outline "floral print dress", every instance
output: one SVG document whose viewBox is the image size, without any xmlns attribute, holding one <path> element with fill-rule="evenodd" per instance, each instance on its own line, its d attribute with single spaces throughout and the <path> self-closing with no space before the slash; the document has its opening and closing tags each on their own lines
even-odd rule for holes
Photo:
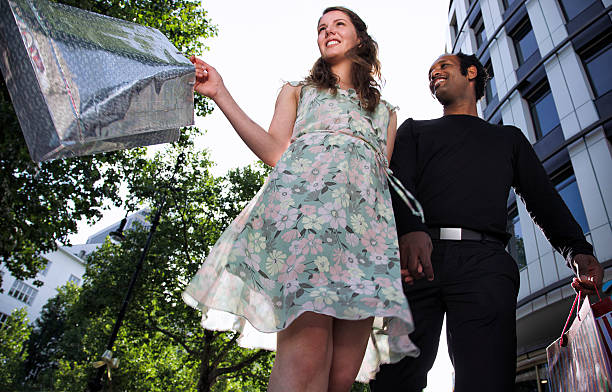
<svg viewBox="0 0 612 392">
<path fill-rule="evenodd" d="M 203 311 L 203 327 L 211 329 L 231 329 L 242 333 L 241 345 L 274 349 L 275 341 L 273 333 L 283 329 L 303 313 L 309 311 L 349 320 L 357 320 L 375 316 L 374 327 L 358 379 L 366 381 L 374 376 L 379 364 L 398 361 L 406 355 L 417 356 L 418 350 L 407 337 L 413 328 L 412 317 L 402 287 L 396 230 L 387 179 L 386 140 L 391 107 L 383 100 L 371 114 L 362 108 L 355 90 L 337 90 L 336 94 L 307 85 L 302 85 L 291 143 L 274 168 L 260 191 L 222 235 L 183 294 L 184 302 Z"/>
</svg>

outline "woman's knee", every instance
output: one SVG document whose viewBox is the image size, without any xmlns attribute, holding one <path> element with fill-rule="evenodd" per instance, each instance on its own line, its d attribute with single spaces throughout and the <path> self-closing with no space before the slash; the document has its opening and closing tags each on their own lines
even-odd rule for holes
<svg viewBox="0 0 612 392">
<path fill-rule="evenodd" d="M 352 369 L 333 368 L 330 373 L 329 380 L 329 392 L 348 392 L 355 381 L 356 376 L 356 372 Z"/>
<path fill-rule="evenodd" d="M 277 350 L 276 361 L 282 363 L 282 367 L 289 369 L 298 377 L 303 377 L 307 378 L 314 377 L 323 373 L 327 376 L 331 365 L 332 351 L 332 333 L 331 322 L 320 315 L 314 315 L 306 313 L 296 320 L 294 325 L 290 326 L 287 330 L 279 332 L 277 346 Z"/>
</svg>

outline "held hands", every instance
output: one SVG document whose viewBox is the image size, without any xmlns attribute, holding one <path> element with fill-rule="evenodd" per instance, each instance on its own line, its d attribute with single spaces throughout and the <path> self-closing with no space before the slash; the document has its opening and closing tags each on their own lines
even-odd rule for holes
<svg viewBox="0 0 612 392">
<path fill-rule="evenodd" d="M 576 254 L 572 261 L 572 266 L 577 276 L 573 280 L 571 284 L 572 288 L 577 292 L 581 291 L 584 294 L 590 295 L 591 294 L 595 294 L 595 285 L 600 290 L 602 285 L 604 272 L 603 273 L 603 268 L 596 258 L 590 255 L 580 254 Z"/>
<path fill-rule="evenodd" d="M 417 231 L 402 235 L 399 239 L 401 274 L 404 281 L 412 285 L 416 279 L 421 279 L 425 277 L 431 282 L 434 278 L 434 273 L 431 261 L 431 255 L 433 247 L 430 236 L 426 233 L 422 231 Z"/>
<path fill-rule="evenodd" d="M 191 56 L 190 61 L 194 64 L 196 73 L 196 78 L 193 90 L 199 93 L 214 100 L 219 92 L 225 88 L 223 81 L 219 73 L 214 68 L 195 56 Z"/>
</svg>

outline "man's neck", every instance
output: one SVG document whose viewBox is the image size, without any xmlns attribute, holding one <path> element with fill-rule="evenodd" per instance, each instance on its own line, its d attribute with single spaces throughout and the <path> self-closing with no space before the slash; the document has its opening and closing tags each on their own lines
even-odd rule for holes
<svg viewBox="0 0 612 392">
<path fill-rule="evenodd" d="M 473 116 L 478 117 L 477 107 L 475 101 L 467 101 L 459 102 L 446 105 L 443 108 L 443 116 L 452 115 L 469 115 Z"/>
</svg>

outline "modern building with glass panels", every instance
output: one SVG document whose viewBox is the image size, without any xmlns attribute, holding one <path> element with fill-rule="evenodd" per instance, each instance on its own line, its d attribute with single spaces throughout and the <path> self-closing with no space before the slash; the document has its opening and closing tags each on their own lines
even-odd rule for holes
<svg viewBox="0 0 612 392">
<path fill-rule="evenodd" d="M 606 269 L 606 281 L 612 274 L 612 160 L 612 0 L 451 0 L 448 14 L 449 28 L 446 52 L 453 53 L 460 51 L 477 54 L 492 78 L 478 107 L 480 116 L 489 122 L 518 126 L 532 143 L 550 178 L 594 247 L 596 255 Z M 554 251 L 538 227 L 534 225 L 522 201 L 512 193 L 508 201 L 508 229 L 514 236 L 507 248 L 519 265 L 521 282 L 517 310 L 518 347 L 517 358 L 517 391 L 547 391 L 545 347 L 559 336 L 575 295 L 569 285 L 573 274 L 561 256 Z"/>
</svg>

